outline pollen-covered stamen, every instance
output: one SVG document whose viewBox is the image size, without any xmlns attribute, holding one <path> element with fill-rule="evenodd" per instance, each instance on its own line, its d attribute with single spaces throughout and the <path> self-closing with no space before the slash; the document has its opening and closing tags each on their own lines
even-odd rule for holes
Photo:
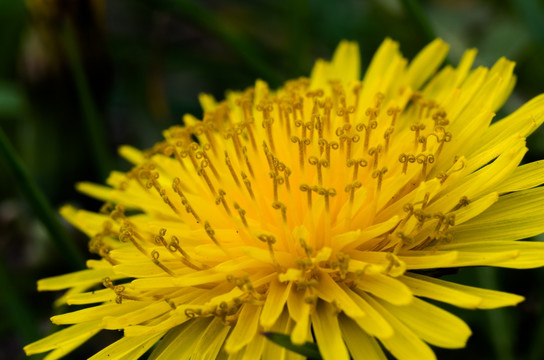
<svg viewBox="0 0 544 360">
<path fill-rule="evenodd" d="M 323 117 L 319 115 L 313 115 L 313 116 L 315 119 L 315 129 L 317 130 L 318 134 L 317 138 L 319 139 L 323 138 L 324 126 L 323 121 Z"/>
<path fill-rule="evenodd" d="M 248 156 L 248 151 L 246 146 L 242 146 L 242 151 L 245 163 L 250 175 L 254 178 L 255 177 L 251 163 Z"/>
<path fill-rule="evenodd" d="M 354 182 L 346 185 L 344 190 L 347 194 L 349 191 L 350 195 L 350 204 L 353 204 L 355 191 L 360 188 L 362 187 L 362 183 L 360 181 L 356 181 Z"/>
<path fill-rule="evenodd" d="M 208 167 L 208 163 L 206 160 L 202 160 L 200 166 L 197 170 L 197 174 L 202 177 L 210 190 L 213 196 L 216 197 L 217 195 L 215 188 L 212 183 L 205 169 Z"/>
<path fill-rule="evenodd" d="M 159 253 L 157 250 L 153 250 L 151 253 L 151 258 L 152 262 L 160 268 L 171 276 L 176 276 L 176 274 L 174 273 L 167 267 L 159 261 L 160 254 Z"/>
<path fill-rule="evenodd" d="M 242 124 L 247 133 L 254 150 L 256 150 L 257 146 L 254 133 L 252 127 L 254 124 L 255 120 L 252 113 L 253 101 L 249 97 L 245 96 L 245 97 L 236 100 L 235 104 L 240 106 L 242 108 L 243 120 Z"/>
<path fill-rule="evenodd" d="M 372 178 L 377 178 L 377 192 L 380 192 L 383 178 L 383 175 L 388 171 L 387 167 L 382 167 L 381 169 L 377 170 L 375 170 L 372 174 Z"/>
<path fill-rule="evenodd" d="M 423 226 L 426 220 L 433 218 L 432 217 L 434 216 L 431 214 L 427 213 L 420 209 L 415 209 L 413 215 L 417 220 L 418 221 L 417 228 L 419 231 Z"/>
<path fill-rule="evenodd" d="M 231 127 L 225 131 L 224 135 L 223 135 L 225 140 L 232 139 L 236 154 L 239 160 L 243 159 L 242 158 L 242 146 L 240 142 L 239 135 L 241 135 L 243 131 L 240 127 Z"/>
<path fill-rule="evenodd" d="M 272 180 L 273 186 L 273 193 L 274 201 L 277 202 L 278 200 L 278 186 L 284 183 L 284 178 L 278 174 L 274 172 L 269 172 L 269 175 Z"/>
<path fill-rule="evenodd" d="M 345 280 L 348 273 L 350 259 L 349 255 L 347 255 L 339 252 L 335 254 L 336 258 L 336 260 L 331 261 L 330 265 L 332 270 L 336 271 L 338 273 L 332 273 L 340 278 L 337 279 L 337 281 L 341 281 Z"/>
<path fill-rule="evenodd" d="M 311 187 L 307 184 L 301 184 L 299 187 L 300 190 L 307 193 L 307 197 L 308 209 L 311 209 L 312 207 L 312 187 Z"/>
<path fill-rule="evenodd" d="M 253 200 L 255 200 L 255 197 L 252 189 L 251 182 L 247 176 L 242 170 L 241 173 L 242 180 L 244 183 L 248 192 Z"/>
<path fill-rule="evenodd" d="M 383 146 L 379 145 L 378 146 L 370 148 L 368 151 L 368 153 L 373 159 L 372 166 L 373 170 L 376 170 L 378 166 L 378 161 L 379 155 L 382 151 L 382 147 Z"/>
<path fill-rule="evenodd" d="M 296 143 L 298 144 L 299 160 L 299 165 L 302 171 L 304 169 L 305 146 L 306 146 L 311 144 L 311 140 L 308 138 L 303 137 L 302 139 L 296 136 L 292 136 L 291 138 L 291 142 Z"/>
<path fill-rule="evenodd" d="M 243 223 L 245 228 L 249 228 L 247 221 L 245 217 L 246 212 L 247 211 L 242 208 L 241 208 L 237 202 L 234 202 L 234 208 L 238 211 L 240 219 L 242 220 L 242 224 Z"/>
<path fill-rule="evenodd" d="M 351 159 L 347 160 L 346 165 L 348 167 L 353 167 L 353 175 L 352 180 L 354 181 L 357 179 L 358 175 L 358 171 L 359 167 L 365 167 L 369 164 L 367 162 L 364 158 L 360 158 L 358 159 Z"/>
<path fill-rule="evenodd" d="M 182 257 L 179 257 L 180 261 L 187 266 L 195 270 L 201 270 L 204 268 L 203 267 L 196 264 L 191 258 L 188 253 L 187 254 L 179 244 L 179 240 L 175 235 L 171 236 L 171 241 L 166 245 L 165 245 L 168 250 L 173 254 L 179 253 Z"/>
<path fill-rule="evenodd" d="M 387 155 L 389 149 L 389 145 L 394 131 L 394 127 L 390 127 L 386 129 L 384 133 L 384 151 Z"/>
<path fill-rule="evenodd" d="M 445 111 L 443 110 L 438 110 L 433 114 L 432 119 L 435 122 L 434 127 L 435 131 L 439 130 L 438 129 L 448 125 L 449 124 L 449 120 L 447 119 L 447 115 Z"/>
<path fill-rule="evenodd" d="M 324 152 L 325 154 L 325 158 L 330 164 L 331 158 L 331 150 L 338 150 L 339 146 L 338 142 L 334 141 L 330 142 L 323 138 L 318 139 L 318 144 L 320 147 L 320 157 Z"/>
<path fill-rule="evenodd" d="M 238 187 L 241 187 L 241 185 L 237 175 L 233 167 L 227 151 L 225 151 L 225 162 L 228 168 L 231 175 L 235 182 Z"/>
<path fill-rule="evenodd" d="M 399 162 L 403 164 L 402 173 L 405 174 L 406 174 L 408 165 L 408 163 L 413 163 L 416 161 L 416 157 L 412 154 L 409 154 L 401 153 L 398 158 Z"/>
<path fill-rule="evenodd" d="M 258 236 L 259 240 L 266 243 L 267 244 L 270 256 L 273 263 L 279 270 L 280 266 L 275 256 L 273 246 L 276 242 L 276 238 L 272 235 L 266 234 L 262 234 Z"/>
<path fill-rule="evenodd" d="M 418 164 L 422 164 L 422 178 L 425 179 L 427 175 L 427 166 L 434 163 L 435 159 L 434 155 L 430 154 L 418 154 L 416 158 L 416 160 Z"/>
<path fill-rule="evenodd" d="M 387 109 L 387 115 L 391 116 L 392 117 L 390 127 L 394 128 L 396 121 L 398 115 L 401 111 L 400 107 L 396 106 L 395 106 Z"/>
<path fill-rule="evenodd" d="M 351 157 L 351 147 L 352 143 L 356 143 L 360 140 L 360 136 L 357 134 L 355 134 L 351 136 L 347 135 L 343 135 L 339 137 L 341 147 L 344 142 L 346 144 L 345 148 L 346 160 L 349 160 Z"/>
<path fill-rule="evenodd" d="M 308 159 L 309 164 L 313 166 L 316 166 L 318 178 L 318 183 L 320 187 L 323 183 L 323 179 L 322 168 L 328 168 L 330 164 L 328 163 L 330 162 L 325 159 L 319 159 L 315 156 L 310 156 Z"/>
<path fill-rule="evenodd" d="M 458 204 L 451 210 L 454 211 L 459 209 L 463 207 L 465 207 L 469 205 L 471 201 L 469 200 L 467 196 L 462 196 L 459 200 Z"/>
<path fill-rule="evenodd" d="M 281 202 L 277 201 L 275 201 L 272 203 L 272 207 L 277 210 L 280 210 L 281 212 L 283 224 L 287 224 L 287 208 L 285 204 Z"/>
<path fill-rule="evenodd" d="M 415 123 L 410 126 L 410 131 L 413 131 L 415 134 L 415 139 L 414 143 L 415 145 L 415 149 L 417 149 L 419 137 L 420 137 L 420 132 L 424 130 L 425 129 L 425 125 L 421 123 Z"/>
<path fill-rule="evenodd" d="M 205 160 L 217 179 L 220 180 L 220 175 L 209 157 L 206 152 L 210 150 L 211 146 L 209 143 L 208 143 L 203 146 L 201 151 L 197 151 L 195 155 L 197 159 L 203 158 Z"/>
<path fill-rule="evenodd" d="M 286 186 L 287 191 L 290 192 L 290 188 L 289 177 L 291 174 L 291 170 L 287 167 L 286 167 L 284 163 L 277 161 L 275 163 L 275 169 L 277 173 L 283 172 L 284 176 L 284 182 Z"/>
<path fill-rule="evenodd" d="M 181 181 L 180 179 L 176 177 L 173 181 L 173 185 L 172 185 L 174 192 L 178 194 L 182 203 L 182 204 L 185 208 L 186 212 L 192 214 L 195 219 L 197 223 L 200 223 L 200 218 L 189 203 L 182 190 L 181 189 Z"/>
<path fill-rule="evenodd" d="M 134 228 L 130 225 L 125 223 L 122 227 L 121 225 L 119 239 L 122 242 L 126 242 L 130 241 L 141 253 L 147 256 L 147 251 L 136 241 Z"/>
<path fill-rule="evenodd" d="M 166 190 L 163 188 L 161 188 L 159 192 L 160 195 L 163 200 L 171 209 L 175 214 L 180 215 L 181 215 L 179 211 L 175 206 L 170 200 L 166 193 Z"/>
<path fill-rule="evenodd" d="M 167 230 L 163 228 L 159 229 L 159 234 L 154 236 L 154 243 L 157 245 L 162 245 L 166 247 L 167 247 L 167 244 L 165 239 L 164 238 L 165 234 L 166 235 Z"/>
<path fill-rule="evenodd" d="M 225 210 L 229 216 L 231 216 L 231 212 L 225 199 L 226 192 L 224 190 L 220 189 L 218 189 L 218 194 L 215 200 L 216 204 L 217 205 L 222 204 Z"/>
<path fill-rule="evenodd" d="M 213 229 L 208 221 L 205 221 L 204 224 L 205 231 L 210 238 L 216 246 L 217 246 L 224 252 L 228 255 L 229 255 L 229 253 L 219 242 L 215 236 L 215 230 Z"/>
<path fill-rule="evenodd" d="M 442 137 L 440 137 L 435 133 L 431 133 L 428 137 L 434 136 L 439 144 L 434 154 L 434 155 L 436 159 L 439 155 L 444 145 L 444 143 L 450 142 L 452 139 L 452 134 L 443 129 L 441 130 L 442 134 Z"/>
<path fill-rule="evenodd" d="M 358 132 L 365 131 L 364 142 L 364 146 L 363 144 L 364 151 L 367 151 L 369 146 L 370 138 L 372 130 L 377 128 L 378 124 L 377 121 L 370 117 L 368 123 L 366 124 L 360 123 L 356 125 L 356 129 Z M 374 112 L 369 108 L 366 113 L 374 114 Z"/>
<path fill-rule="evenodd" d="M 414 238 L 411 236 L 407 235 L 400 231 L 395 233 L 396 237 L 400 239 L 400 241 L 395 248 L 394 254 L 398 253 L 398 251 L 404 247 L 410 247 L 414 242 Z"/>
<path fill-rule="evenodd" d="M 356 107 L 352 106 L 347 107 L 345 103 L 342 103 L 342 106 L 338 108 L 337 113 L 337 115 L 343 117 L 345 123 L 349 125 L 350 121 L 349 114 L 351 114 L 355 113 L 355 108 Z"/>
<path fill-rule="evenodd" d="M 337 193 L 335 188 L 330 188 L 318 187 L 317 190 L 318 195 L 320 195 L 324 197 L 325 205 L 326 212 L 329 213 L 330 211 L 330 198 L 334 197 Z"/>
<path fill-rule="evenodd" d="M 263 128 L 265 128 L 267 136 L 268 141 L 270 145 L 272 152 L 275 152 L 275 148 L 274 141 L 272 133 L 272 126 L 274 122 L 274 118 L 265 118 L 262 123 Z"/>
<path fill-rule="evenodd" d="M 183 158 L 189 157 L 190 160 L 194 168 L 194 169 L 198 171 L 199 166 L 197 160 L 195 156 L 195 152 L 199 150 L 199 146 L 196 142 L 192 142 L 186 149 L 180 152 L 180 153 L 181 158 Z"/>
</svg>

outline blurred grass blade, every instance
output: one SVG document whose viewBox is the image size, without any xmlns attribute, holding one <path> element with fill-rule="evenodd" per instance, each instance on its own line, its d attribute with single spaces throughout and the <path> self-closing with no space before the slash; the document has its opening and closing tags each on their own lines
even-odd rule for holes
<svg viewBox="0 0 544 360">
<path fill-rule="evenodd" d="M 544 5 L 542 1 L 532 0 L 511 0 L 510 2 L 515 11 L 517 12 L 534 41 L 538 43 L 539 47 L 544 51 Z"/>
<path fill-rule="evenodd" d="M 529 353 L 528 360 L 540 360 L 544 358 L 544 344 L 542 340 L 544 337 L 544 316 L 539 316 L 537 325 L 531 335 L 531 347 Z M 540 299 L 544 298 L 544 290 L 541 286 L 540 291 Z M 544 275 L 543 269 L 539 269 L 540 280 Z M 541 306 L 543 304 L 537 304 Z"/>
<path fill-rule="evenodd" d="M 91 153 L 99 174 L 100 174 L 101 180 L 105 180 L 113 168 L 108 154 L 104 128 L 101 120 L 88 83 L 81 58 L 75 30 L 73 25 L 70 21 L 66 21 L 62 37 L 62 43 L 67 56 L 69 64 L 75 83 L 85 125 L 86 133 L 91 146 Z"/>
<path fill-rule="evenodd" d="M 0 157 L 7 167 L 15 183 L 18 184 L 24 196 L 48 232 L 51 238 L 66 261 L 73 269 L 83 269 L 85 263 L 82 256 L 60 223 L 55 212 L 50 205 L 31 177 L 13 148 L 10 143 L 2 128 L 0 128 Z"/>
<path fill-rule="evenodd" d="M 513 339 L 512 327 L 507 318 L 505 309 L 500 308 L 487 311 L 489 335 L 495 350 L 495 358 L 499 360 L 514 360 L 512 339 Z M 477 272 L 480 284 L 482 288 L 491 289 L 499 289 L 497 272 L 497 268 L 488 267 L 477 269 Z"/>
<path fill-rule="evenodd" d="M 17 289 L 13 284 L 16 277 L 9 273 L 3 257 L 0 257 L 0 287 L 2 290 L 2 295 L 0 298 L 0 302 L 3 306 L 5 310 L 4 315 L 4 319 L 9 319 L 13 327 L 25 341 L 28 343 L 36 340 L 39 336 L 31 313 L 32 309 L 25 302 L 23 298 L 19 293 Z"/>
<path fill-rule="evenodd" d="M 190 0 L 173 0 L 176 10 L 207 31 L 235 51 L 238 55 L 258 76 L 262 77 L 273 85 L 279 85 L 281 79 L 275 71 L 263 60 L 264 56 L 240 33 L 221 18 L 205 8 L 206 7 L 197 2 Z M 164 3 L 169 5 L 169 2 Z"/>
<path fill-rule="evenodd" d="M 271 332 L 263 332 L 262 334 L 266 337 L 271 341 L 282 347 L 306 357 L 306 358 L 314 360 L 321 360 L 322 358 L 317 347 L 316 343 L 307 342 L 302 345 L 296 345 L 291 342 L 290 336 L 283 334 Z"/>
<path fill-rule="evenodd" d="M 402 0 L 403 7 L 408 15 L 419 28 L 420 32 L 424 35 L 428 43 L 436 38 L 436 34 L 433 29 L 418 0 Z"/>
</svg>

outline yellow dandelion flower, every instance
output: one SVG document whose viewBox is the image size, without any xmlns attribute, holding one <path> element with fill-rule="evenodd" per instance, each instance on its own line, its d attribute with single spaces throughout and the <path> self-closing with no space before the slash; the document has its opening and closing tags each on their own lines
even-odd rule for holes
<svg viewBox="0 0 544 360">
<path fill-rule="evenodd" d="M 435 359 L 429 344 L 446 348 L 463 348 L 472 331 L 461 319 L 424 300 L 431 299 L 466 308 L 485 309 L 514 305 L 523 300 L 521 296 L 456 284 L 422 274 L 420 270 L 484 265 L 512 268 L 544 266 L 544 242 L 515 241 L 544 232 L 544 187 L 544 163 L 540 161 L 518 166 L 527 150 L 525 138 L 544 121 L 544 96 L 536 97 L 507 118 L 491 123 L 495 112 L 504 102 L 515 85 L 514 63 L 502 58 L 491 68 L 471 68 L 477 51 L 468 49 L 457 67 L 446 66 L 439 70 L 449 46 L 439 39 L 426 46 L 410 63 L 402 57 L 397 43 L 388 39 L 380 46 L 361 82 L 358 45 L 343 40 L 330 62 L 318 60 L 309 77 L 286 82 L 282 88 L 272 91 L 263 80 L 243 92 L 229 92 L 222 103 L 202 94 L 203 120 L 186 114 L 184 124 L 164 131 L 165 140 L 144 152 L 124 146 L 119 152 L 135 166 L 128 173 L 112 172 L 107 187 L 83 182 L 78 189 L 109 204 L 98 213 L 64 207 L 61 214 L 90 237 L 89 250 L 102 258 L 88 261 L 86 270 L 38 281 L 39 290 L 69 289 L 60 302 L 91 305 L 85 309 L 54 316 L 51 322 L 69 326 L 24 348 L 28 354 L 52 351 L 46 359 L 58 359 L 102 330 L 124 330 L 124 336 L 92 357 L 96 359 L 137 359 L 154 346 L 150 359 L 297 359 L 302 357 L 265 340 L 262 331 L 288 334 L 293 344 L 315 342 L 324 359 L 385 359 L 382 347 L 398 359 Z"/>
</svg>

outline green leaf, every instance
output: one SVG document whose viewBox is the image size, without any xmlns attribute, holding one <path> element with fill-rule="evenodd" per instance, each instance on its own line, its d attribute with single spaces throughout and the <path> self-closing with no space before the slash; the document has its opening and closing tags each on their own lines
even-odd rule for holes
<svg viewBox="0 0 544 360">
<path fill-rule="evenodd" d="M 0 157 L 14 181 L 20 188 L 26 199 L 49 233 L 52 240 L 71 266 L 75 269 L 80 269 L 85 267 L 85 262 L 83 257 L 61 224 L 55 212 L 46 198 L 32 178 L 20 158 L 11 145 L 2 128 L 0 128 Z"/>
<path fill-rule="evenodd" d="M 263 332 L 262 334 L 266 337 L 271 341 L 282 347 L 306 357 L 306 358 L 314 360 L 318 360 L 322 359 L 316 344 L 311 342 L 307 342 L 302 345 L 296 345 L 291 342 L 290 336 L 284 334 L 272 332 Z"/>
<path fill-rule="evenodd" d="M 86 130 L 86 134 L 91 145 L 91 149 L 90 154 L 94 157 L 94 161 L 102 180 L 106 179 L 110 172 L 113 168 L 107 148 L 107 142 L 103 122 L 100 116 L 91 92 L 84 68 L 76 35 L 74 25 L 69 21 L 66 22 L 62 36 L 62 43 L 68 59 L 69 64 L 75 83 Z"/>
<path fill-rule="evenodd" d="M 0 116 L 18 116 L 23 110 L 23 96 L 20 90 L 15 85 L 8 83 L 4 82 L 0 82 Z"/>
</svg>

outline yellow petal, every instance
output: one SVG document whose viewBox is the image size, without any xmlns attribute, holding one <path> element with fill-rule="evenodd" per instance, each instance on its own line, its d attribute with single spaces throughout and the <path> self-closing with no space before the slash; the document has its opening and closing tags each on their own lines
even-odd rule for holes
<svg viewBox="0 0 544 360">
<path fill-rule="evenodd" d="M 291 293 L 287 301 L 289 315 L 297 322 L 291 334 L 291 341 L 295 344 L 303 344 L 307 339 L 309 328 L 310 314 L 311 306 L 305 301 L 306 291 L 298 291 L 294 285 L 291 290 Z"/>
<path fill-rule="evenodd" d="M 205 113 L 207 111 L 211 111 L 215 108 L 216 104 L 216 101 L 212 94 L 200 93 L 199 96 L 199 101 L 201 106 Z"/>
<path fill-rule="evenodd" d="M 376 340 L 363 331 L 353 320 L 342 314 L 339 314 L 339 322 L 343 337 L 349 350 L 351 357 L 355 360 L 387 360 L 382 350 Z"/>
<path fill-rule="evenodd" d="M 456 80 L 454 86 L 457 87 L 464 81 L 472 65 L 477 54 L 477 49 L 467 49 L 464 53 L 456 69 Z"/>
<path fill-rule="evenodd" d="M 444 245 L 444 249 L 458 249 L 461 255 L 469 252 L 475 256 L 479 255 L 484 256 L 493 256 L 493 254 L 505 254 L 510 253 L 515 254 L 515 256 L 492 259 L 491 258 L 482 264 L 509 268 L 524 269 L 544 266 L 544 242 L 530 241 L 518 241 L 514 242 L 506 241 L 481 241 L 477 242 L 471 242 L 455 244 L 453 243 Z"/>
<path fill-rule="evenodd" d="M 397 305 L 402 305 L 409 304 L 413 298 L 412 294 L 406 285 L 396 279 L 386 275 L 378 274 L 371 274 L 365 273 L 357 284 L 357 288 L 363 291 L 369 292 L 378 297 Z"/>
<path fill-rule="evenodd" d="M 413 59 L 408 68 L 405 81 L 414 90 L 419 89 L 424 82 L 436 71 L 445 58 L 449 49 L 449 45 L 444 42 L 440 39 L 436 39 L 419 52 L 417 56 Z"/>
<path fill-rule="evenodd" d="M 417 251 L 408 251 L 399 253 L 398 259 L 404 262 L 407 270 L 426 269 L 444 267 L 448 264 L 451 264 L 458 259 L 458 253 L 454 251 L 447 252 L 433 253 L 427 254 L 422 254 Z"/>
<path fill-rule="evenodd" d="M 38 281 L 38 291 L 49 291 L 60 290 L 75 286 L 92 285 L 102 282 L 105 277 L 115 278 L 115 274 L 111 268 L 107 269 L 87 269 L 63 275 L 42 279 Z"/>
<path fill-rule="evenodd" d="M 188 359 L 192 354 L 202 334 L 212 321 L 207 318 L 198 318 L 178 326 L 168 331 L 166 335 L 158 344 L 149 358 L 149 360 L 168 360 L 176 358 L 181 359 Z"/>
<path fill-rule="evenodd" d="M 467 308 L 491 309 L 500 307 L 516 305 L 525 298 L 517 295 L 491 290 L 478 288 L 454 283 L 435 278 L 417 274 L 408 274 L 401 279 L 411 288 L 415 295 L 427 297 L 436 300 Z"/>
<path fill-rule="evenodd" d="M 259 318 L 262 307 L 245 303 L 247 304 L 243 305 L 236 324 L 233 330 L 229 336 L 225 344 L 225 350 L 229 353 L 235 353 L 252 341 L 257 333 Z"/>
<path fill-rule="evenodd" d="M 411 304 L 404 306 L 394 306 L 382 301 L 381 303 L 391 314 L 401 321 L 418 336 L 425 341 L 434 345 L 445 348 L 461 348 L 465 346 L 468 338 L 471 334 L 469 327 L 459 318 L 437 307 L 419 299 L 415 298 Z"/>
<path fill-rule="evenodd" d="M 324 360 L 349 360 L 349 355 L 342 338 L 338 322 L 338 318 L 332 305 L 323 301 L 319 301 L 315 310 L 311 316 L 313 328 L 319 350 Z"/>
<path fill-rule="evenodd" d="M 105 304 L 87 308 L 80 310 L 51 317 L 51 321 L 56 324 L 72 324 L 102 319 L 104 316 L 121 314 L 135 310 L 145 306 L 150 302 L 136 301 L 127 301 L 120 304 L 115 303 L 111 304 Z"/>
<path fill-rule="evenodd" d="M 544 160 L 540 160 L 517 167 L 510 176 L 501 183 L 496 190 L 499 193 L 505 193 L 523 190 L 535 187 L 544 183 Z"/>
<path fill-rule="evenodd" d="M 544 95 L 539 95 L 523 105 L 523 106 L 510 115 L 497 122 L 492 124 L 483 136 L 480 138 L 478 143 L 480 150 L 491 147 L 513 134 L 518 133 L 522 136 L 527 136 L 530 134 L 540 126 L 544 120 Z"/>
<path fill-rule="evenodd" d="M 271 327 L 276 321 L 281 314 L 283 310 L 290 292 L 292 284 L 292 281 L 287 284 L 281 283 L 277 280 L 275 280 L 270 283 L 270 286 L 268 292 L 262 311 L 260 320 L 261 326 L 265 327 Z"/>
<path fill-rule="evenodd" d="M 160 333 L 152 336 L 130 337 L 125 337 L 115 342 L 88 359 L 91 360 L 119 360 L 136 349 L 142 351 L 135 358 L 144 353 L 156 343 L 164 333 Z"/>
<path fill-rule="evenodd" d="M 100 320 L 96 320 L 70 326 L 56 332 L 44 338 L 25 346 L 24 350 L 27 355 L 30 355 L 44 352 L 58 348 L 70 343 L 79 339 L 87 339 L 91 337 L 102 329 Z"/>
<path fill-rule="evenodd" d="M 198 339 L 193 356 L 195 359 L 210 360 L 215 360 L 220 350 L 231 327 L 224 324 L 222 322 L 219 318 L 215 317 L 213 319 L 205 331 L 199 334 Z"/>
<path fill-rule="evenodd" d="M 386 338 L 392 336 L 394 332 L 393 329 L 385 319 L 381 316 L 379 312 L 375 309 L 360 295 L 359 291 L 356 293 L 343 284 L 342 286 L 344 290 L 360 308 L 367 314 L 361 318 L 357 318 L 353 319 L 358 325 L 362 329 L 369 334 L 381 338 Z"/>
<path fill-rule="evenodd" d="M 430 281 L 426 281 L 424 276 L 409 273 L 399 278 L 404 283 L 410 288 L 414 295 L 424 297 L 448 303 L 461 307 L 475 309 L 482 303 L 483 299 L 477 296 L 444 286 Z"/>
<path fill-rule="evenodd" d="M 326 272 L 321 272 L 316 289 L 319 297 L 327 302 L 336 304 L 344 313 L 353 318 L 361 317 L 365 315 L 361 308 L 351 298 Z"/>
<path fill-rule="evenodd" d="M 352 81 L 360 79 L 360 73 L 361 67 L 358 43 L 342 40 L 338 46 L 333 56 L 331 63 L 331 79 L 338 79 L 348 84 Z"/>
<path fill-rule="evenodd" d="M 243 359 L 261 359 L 261 357 L 264 347 L 266 339 L 263 335 L 259 334 L 259 335 L 255 337 L 251 343 L 249 343 L 245 349 L 244 355 Z"/>
<path fill-rule="evenodd" d="M 117 295 L 112 289 L 106 288 L 107 289 L 102 289 L 90 292 L 82 293 L 71 295 L 66 298 L 66 303 L 69 305 L 78 305 L 114 301 Z"/>
<path fill-rule="evenodd" d="M 149 306 L 143 306 L 135 310 L 126 312 L 119 316 L 115 316 L 107 315 L 103 317 L 103 325 L 105 329 L 122 329 L 128 326 L 140 324 L 166 313 L 172 309 L 166 301 L 160 301 L 147 305 Z"/>
<path fill-rule="evenodd" d="M 540 234 L 544 232 L 544 188 L 540 187 L 521 191 L 502 196 L 499 198 L 498 202 L 493 205 L 482 214 L 459 226 L 455 226 L 452 231 L 456 243 L 461 243 L 488 240 L 498 240 L 502 241 L 526 238 Z"/>
<path fill-rule="evenodd" d="M 400 360 L 435 360 L 436 356 L 429 346 L 394 316 L 390 313 L 376 300 L 371 296 L 363 294 L 362 295 L 367 302 L 378 311 L 381 316 L 389 323 L 390 323 L 394 330 L 394 335 L 386 338 L 379 338 L 380 342 L 384 345 L 386 349 L 390 351 L 393 356 Z"/>
</svg>

